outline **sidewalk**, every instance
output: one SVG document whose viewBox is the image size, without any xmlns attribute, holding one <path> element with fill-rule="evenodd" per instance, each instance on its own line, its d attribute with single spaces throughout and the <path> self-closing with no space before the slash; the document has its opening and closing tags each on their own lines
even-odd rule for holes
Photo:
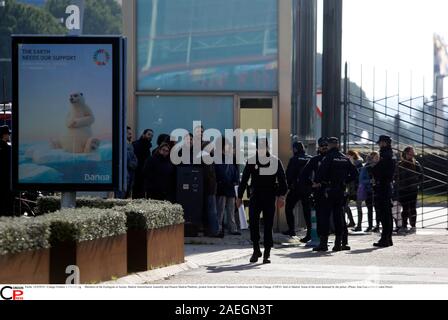
<svg viewBox="0 0 448 320">
<path fill-rule="evenodd" d="M 379 234 L 367 233 L 351 233 L 349 238 L 353 251 L 340 254 L 329 253 L 321 255 L 312 253 L 310 249 L 306 249 L 299 239 L 303 234 L 293 238 L 279 234 L 274 234 L 275 249 L 273 255 L 274 268 L 279 268 L 283 265 L 282 271 L 278 270 L 279 274 L 288 274 L 292 271 L 299 272 L 295 268 L 301 266 L 300 273 L 301 277 L 316 279 L 320 277 L 333 279 L 333 272 L 339 268 L 345 268 L 340 277 L 345 277 L 344 279 L 360 280 L 372 271 L 372 266 L 376 272 L 382 274 L 381 270 L 393 267 L 399 275 L 402 267 L 427 268 L 443 268 L 443 277 L 447 278 L 448 263 L 446 259 L 448 239 L 448 232 L 441 230 L 418 230 L 417 235 L 399 236 L 393 236 L 397 246 L 383 251 L 379 250 L 374 254 L 373 242 L 379 238 Z M 227 236 L 223 239 L 202 237 L 185 239 L 185 263 L 126 276 L 117 280 L 103 283 L 113 285 L 121 284 L 134 285 L 142 285 L 152 283 L 175 283 L 174 277 L 191 274 L 203 275 L 203 270 L 219 265 L 236 265 L 247 264 L 252 251 L 249 232 L 245 230 L 241 236 Z M 362 271 L 357 277 L 347 276 L 347 270 L 352 270 L 353 274 L 357 274 Z M 425 270 L 425 276 L 430 277 L 430 273 L 436 269 Z M 422 274 L 423 270 L 417 273 L 414 269 L 408 269 L 409 273 Z M 294 266 L 293 261 L 298 259 L 301 265 Z M 314 271 L 310 273 L 310 265 Z M 316 278 L 316 272 L 321 274 Z M 330 261 L 332 266 L 327 266 Z M 227 279 L 232 282 L 231 278 Z M 251 277 L 255 277 L 254 273 Z"/>
<path fill-rule="evenodd" d="M 241 236 L 235 236 L 227 235 L 223 238 L 217 238 L 197 237 L 185 238 L 185 263 L 181 264 L 134 274 L 115 280 L 102 283 L 112 285 L 121 284 L 142 285 L 148 283 L 165 279 L 186 271 L 197 269 L 212 264 L 216 264 L 234 261 L 250 257 L 252 253 L 252 247 L 250 239 L 250 234 L 248 230 L 244 230 Z M 299 245 L 299 237 L 292 238 L 278 234 L 274 234 L 274 242 L 276 246 L 289 245 Z"/>
</svg>

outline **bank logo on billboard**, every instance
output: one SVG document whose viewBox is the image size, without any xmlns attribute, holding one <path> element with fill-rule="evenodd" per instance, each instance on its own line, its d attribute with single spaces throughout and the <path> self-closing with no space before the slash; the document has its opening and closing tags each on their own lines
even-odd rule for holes
<svg viewBox="0 0 448 320">
<path fill-rule="evenodd" d="M 108 64 L 110 60 L 110 55 L 108 51 L 104 49 L 100 49 L 96 51 L 94 55 L 94 61 L 97 66 L 104 66 Z"/>
</svg>

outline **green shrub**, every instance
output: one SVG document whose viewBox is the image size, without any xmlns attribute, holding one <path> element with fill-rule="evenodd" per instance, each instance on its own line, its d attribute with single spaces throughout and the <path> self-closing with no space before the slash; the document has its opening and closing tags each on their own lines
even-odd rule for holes
<svg viewBox="0 0 448 320">
<path fill-rule="evenodd" d="M 175 205 L 168 202 L 154 201 L 134 201 L 123 207 L 116 209 L 123 211 L 127 217 L 127 225 L 128 229 L 150 230 L 162 228 L 167 226 L 176 225 L 184 223 L 184 215 L 183 208 L 179 205 Z"/>
<path fill-rule="evenodd" d="M 39 221 L 33 218 L 0 218 L 0 255 L 13 254 L 23 252 L 49 248 L 50 244 L 49 242 L 50 236 L 50 226 L 49 222 Z"/>
<path fill-rule="evenodd" d="M 130 203 L 131 200 L 115 199 L 107 199 L 87 197 L 81 197 L 76 199 L 76 207 L 79 208 L 86 207 L 90 208 L 107 209 L 111 209 L 118 206 L 124 206 Z M 57 196 L 49 196 L 45 197 L 39 197 L 37 200 L 36 210 L 39 215 L 48 213 L 55 212 L 61 209 L 61 197 Z"/>
<path fill-rule="evenodd" d="M 42 221 L 49 224 L 51 232 L 50 239 L 50 244 L 54 245 L 61 242 L 70 241 L 80 242 L 98 239 L 125 234 L 126 232 L 126 216 L 114 209 L 77 208 L 79 209 L 66 209 L 52 213 L 36 218 L 38 221 Z"/>
</svg>

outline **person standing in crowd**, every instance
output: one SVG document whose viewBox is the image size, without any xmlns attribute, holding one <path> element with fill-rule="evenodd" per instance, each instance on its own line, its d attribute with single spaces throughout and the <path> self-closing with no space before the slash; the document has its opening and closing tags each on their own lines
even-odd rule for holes
<svg viewBox="0 0 448 320">
<path fill-rule="evenodd" d="M 116 197 L 124 199 L 131 197 L 134 181 L 135 175 L 135 171 L 138 165 L 138 160 L 134 153 L 134 149 L 132 143 L 132 130 L 128 125 L 127 127 L 127 175 L 126 188 L 126 192 L 116 192 Z"/>
<path fill-rule="evenodd" d="M 13 201 L 14 199 L 10 184 L 11 174 L 11 147 L 9 144 L 11 131 L 10 133 L 9 127 L 5 125 L 0 127 L 0 216 L 13 216 Z"/>
<path fill-rule="evenodd" d="M 294 142 L 293 149 L 294 156 L 290 160 L 286 172 L 287 181 L 289 190 L 286 200 L 286 206 L 285 211 L 288 227 L 289 229 L 282 234 L 287 235 L 292 237 L 296 235 L 295 228 L 294 209 L 299 201 L 301 201 L 305 221 L 307 230 L 306 236 L 300 240 L 303 243 L 308 243 L 311 239 L 311 233 L 312 229 L 310 197 L 311 197 L 311 188 L 307 181 L 302 179 L 301 175 L 304 168 L 312 157 L 305 153 L 305 148 L 302 142 Z"/>
<path fill-rule="evenodd" d="M 145 191 L 143 170 L 146 162 L 151 155 L 151 153 L 153 134 L 154 134 L 152 129 L 146 129 L 138 140 L 133 143 L 134 151 L 138 161 L 138 165 L 135 171 L 135 175 L 134 184 L 132 195 L 133 199 L 138 199 L 145 198 Z"/>
<path fill-rule="evenodd" d="M 217 205 L 217 179 L 216 172 L 214 164 L 206 164 L 202 159 L 201 161 L 204 174 L 204 207 L 207 214 L 204 220 L 206 221 L 207 229 L 208 230 L 207 235 L 211 237 L 218 238 L 222 238 L 224 235 L 220 233 L 219 227 Z M 210 148 L 210 153 L 205 150 L 200 154 L 198 156 L 202 157 L 208 155 L 213 158 L 213 152 Z M 203 144 L 204 149 L 211 143 Z"/>
<path fill-rule="evenodd" d="M 355 224 L 350 206 L 350 201 L 355 201 L 356 203 L 357 211 L 358 215 L 356 228 L 353 230 L 356 232 L 362 231 L 363 210 L 362 207 L 362 200 L 357 198 L 357 193 L 359 185 L 359 179 L 356 179 L 348 184 L 348 201 L 346 202 L 345 211 L 349 219 L 348 228 L 355 227 Z M 363 160 L 357 151 L 353 150 L 348 150 L 347 155 L 352 163 L 357 169 L 359 173 L 363 166 Z"/>
<path fill-rule="evenodd" d="M 318 186 L 315 182 L 316 175 L 319 168 L 324 158 L 328 151 L 328 138 L 320 138 L 318 141 L 318 155 L 311 158 L 303 170 L 301 176 L 301 180 L 305 183 L 310 187 L 312 187 L 312 203 L 316 211 L 317 229 L 318 235 L 321 240 L 322 247 L 321 244 L 313 250 L 316 251 L 328 251 L 328 247 L 324 246 L 324 241 L 321 239 L 325 239 L 322 232 L 323 228 L 322 223 L 322 207 L 325 200 L 323 188 Z"/>
<path fill-rule="evenodd" d="M 348 245 L 348 231 L 343 208 L 344 206 L 344 196 L 347 184 L 348 183 L 358 178 L 358 172 L 356 168 L 348 158 L 339 151 L 339 140 L 333 137 L 328 139 L 329 150 L 327 155 L 323 160 L 317 172 L 316 179 L 316 187 L 325 187 L 325 200 L 321 211 L 323 220 L 322 225 L 323 227 L 320 247 L 323 249 L 328 246 L 328 240 L 331 212 L 333 216 L 336 237 L 333 252 L 346 251 L 351 249 Z"/>
<path fill-rule="evenodd" d="M 415 151 L 413 147 L 410 146 L 405 148 L 402 155 L 402 159 L 398 166 L 397 182 L 398 188 L 398 200 L 403 209 L 402 214 L 402 228 L 399 233 L 407 233 L 408 231 L 407 226 L 409 221 L 411 228 L 408 232 L 415 233 L 416 229 L 417 215 L 417 200 L 419 187 L 423 180 L 423 171 L 421 166 L 415 157 Z"/>
<path fill-rule="evenodd" d="M 371 232 L 374 230 L 373 223 L 373 202 L 374 204 L 372 181 L 372 175 L 371 171 L 372 167 L 379 161 L 379 152 L 373 152 L 368 155 L 366 165 L 361 169 L 359 179 L 359 185 L 357 195 L 357 199 L 362 202 L 364 200 L 368 210 L 368 227 L 364 232 Z M 379 222 L 377 217 L 376 220 L 376 227 L 379 231 Z"/>
<path fill-rule="evenodd" d="M 382 225 L 382 230 L 381 239 L 373 246 L 383 248 L 393 246 L 392 236 L 393 230 L 392 203 L 392 186 L 396 163 L 391 145 L 393 140 L 388 136 L 382 135 L 377 142 L 380 148 L 380 160 L 376 165 L 372 167 L 372 173 L 374 180 L 374 189 L 375 209 Z"/>
<path fill-rule="evenodd" d="M 233 162 L 234 154 L 233 149 L 229 141 L 225 139 L 221 139 L 223 159 L 221 164 L 215 164 L 217 187 L 217 206 L 218 216 L 219 234 L 224 235 L 224 231 L 223 224 L 224 216 L 226 213 L 228 228 L 231 235 L 242 235 L 237 229 L 237 225 L 235 221 L 235 207 L 236 199 L 235 188 L 239 182 L 239 171 L 237 165 Z M 225 163 L 227 158 L 229 163 Z"/>
<path fill-rule="evenodd" d="M 282 161 L 270 154 L 268 150 L 268 142 L 266 138 L 257 138 L 255 159 L 249 159 L 244 169 L 243 174 L 238 192 L 237 207 L 241 207 L 243 196 L 248 186 L 249 179 L 251 179 L 251 186 L 249 212 L 249 221 L 251 236 L 251 240 L 253 244 L 253 254 L 249 261 L 255 264 L 262 255 L 259 244 L 260 238 L 260 218 L 261 212 L 263 212 L 264 232 L 264 248 L 263 263 L 270 263 L 270 253 L 273 246 L 273 225 L 276 208 L 276 197 L 278 197 L 277 204 L 279 208 L 283 207 L 285 203 L 285 197 L 288 188 L 284 169 Z M 275 161 L 277 170 L 272 174 L 267 174 L 263 171 L 272 166 Z M 260 159 L 268 161 L 260 161 Z"/>
<path fill-rule="evenodd" d="M 169 134 L 160 134 L 157 138 L 156 144 L 157 142 L 157 147 L 153 150 L 152 155 L 156 154 L 158 150 L 162 144 L 167 144 L 171 146 L 171 138 Z"/>
<path fill-rule="evenodd" d="M 143 170 L 144 174 L 145 189 L 146 197 L 150 199 L 168 201 L 175 203 L 176 199 L 176 168 L 172 163 L 170 157 L 170 147 L 168 143 L 162 143 L 157 150 L 156 154 L 147 159 Z"/>
</svg>

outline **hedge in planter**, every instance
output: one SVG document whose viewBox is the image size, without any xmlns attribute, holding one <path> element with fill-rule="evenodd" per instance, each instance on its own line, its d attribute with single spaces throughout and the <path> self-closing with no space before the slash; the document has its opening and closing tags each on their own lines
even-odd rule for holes
<svg viewBox="0 0 448 320">
<path fill-rule="evenodd" d="M 127 214 L 128 240 L 128 272 L 138 272 L 169 265 L 183 263 L 184 261 L 184 225 L 183 210 L 180 205 L 176 205 L 166 202 L 134 202 L 120 209 Z"/>
<path fill-rule="evenodd" d="M 34 219 L 24 218 L 0 218 L 0 284 L 49 284 L 49 268 L 50 260 L 49 249 L 50 227 L 49 223 L 38 221 Z"/>
<path fill-rule="evenodd" d="M 50 253 L 50 284 L 64 284 L 68 276 L 65 269 L 69 266 L 77 266 L 80 271 L 80 283 L 91 283 L 109 280 L 114 277 L 121 277 L 126 275 L 127 268 L 126 263 L 127 259 L 126 248 L 126 216 L 114 209 L 102 209 L 80 208 L 78 209 L 67 209 L 36 218 L 39 220 L 49 223 L 51 232 L 50 237 L 51 248 Z"/>
<path fill-rule="evenodd" d="M 83 207 L 103 209 L 111 209 L 115 207 L 125 206 L 130 203 L 131 200 L 121 199 L 107 199 L 87 197 L 81 197 L 76 199 L 76 207 L 79 208 Z M 61 207 L 61 198 L 57 196 L 48 196 L 46 197 L 40 197 L 37 199 L 36 212 L 41 215 L 58 211 Z"/>
</svg>

